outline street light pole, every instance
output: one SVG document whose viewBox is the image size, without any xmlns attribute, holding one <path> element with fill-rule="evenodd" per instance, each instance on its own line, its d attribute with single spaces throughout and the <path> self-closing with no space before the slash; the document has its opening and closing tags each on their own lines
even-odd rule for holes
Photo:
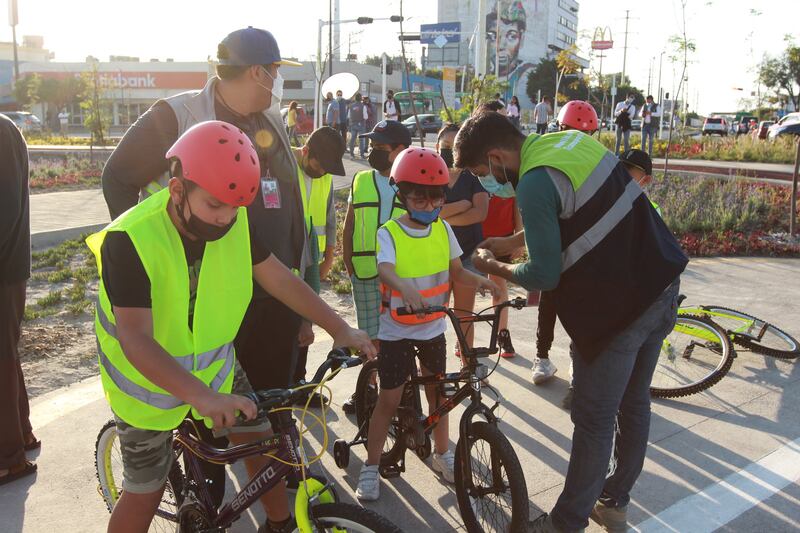
<svg viewBox="0 0 800 533">
<path fill-rule="evenodd" d="M 659 140 L 663 139 L 663 129 L 664 111 L 662 99 L 662 88 L 661 83 L 662 67 L 664 51 L 660 53 L 659 65 L 658 84 L 658 105 L 661 106 L 661 117 L 659 121 Z"/>
</svg>

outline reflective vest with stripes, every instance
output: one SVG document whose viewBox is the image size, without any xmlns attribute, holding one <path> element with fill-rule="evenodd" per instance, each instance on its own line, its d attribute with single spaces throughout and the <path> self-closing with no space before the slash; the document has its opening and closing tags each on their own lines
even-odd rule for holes
<svg viewBox="0 0 800 533">
<path fill-rule="evenodd" d="M 352 262 L 355 272 L 355 277 L 362 280 L 373 279 L 378 276 L 376 256 L 376 246 L 377 230 L 385 221 L 380 221 L 380 197 L 374 169 L 357 172 L 354 178 L 352 188 L 352 205 L 354 216 L 353 243 L 353 251 Z M 396 196 L 392 200 L 393 204 L 390 219 L 396 219 L 406 212 Z"/>
<path fill-rule="evenodd" d="M 552 180 L 559 195 L 562 211 L 558 214 L 561 239 L 561 276 L 554 294 L 559 318 L 583 357 L 592 361 L 614 337 L 635 321 L 680 274 L 688 262 L 678 243 L 637 183 L 630 176 L 618 159 L 595 139 L 576 130 L 571 130 L 540 136 L 531 134 L 522 146 L 520 172 L 521 180 L 528 179 L 530 169 L 543 168 Z M 520 195 L 519 206 L 524 211 L 525 198 Z"/>
<path fill-rule="evenodd" d="M 102 274 L 101 247 L 107 233 L 113 231 L 125 231 L 131 239 L 150 281 L 154 340 L 185 369 L 211 388 L 221 392 L 231 392 L 235 354 L 233 341 L 252 295 L 252 271 L 247 214 L 246 208 L 239 208 L 236 222 L 223 238 L 206 244 L 196 292 L 192 329 L 188 324 L 190 297 L 188 268 L 180 235 L 168 215 L 169 190 L 165 189 L 148 198 L 122 215 L 101 231 L 88 237 L 87 243 L 97 259 L 98 268 Z M 117 336 L 116 321 L 101 274 L 95 324 L 101 378 L 106 398 L 115 414 L 134 427 L 153 430 L 169 430 L 178 426 L 191 407 L 151 382 L 134 367 L 124 353 Z"/>
<path fill-rule="evenodd" d="M 329 196 L 332 190 L 332 178 L 331 174 L 325 174 L 318 178 L 311 178 L 311 190 L 309 195 L 306 185 L 305 178 L 305 173 L 298 164 L 298 179 L 301 195 L 304 213 L 306 227 L 306 231 L 310 234 L 312 227 L 316 235 L 318 243 L 320 255 L 320 262 L 324 259 L 323 255 L 327 244 L 326 234 L 326 230 L 329 200 Z"/>
<path fill-rule="evenodd" d="M 396 220 L 391 220 L 382 225 L 392 237 L 396 256 L 395 270 L 398 277 L 410 281 L 430 307 L 447 305 L 449 298 L 449 276 L 450 254 L 448 232 L 443 222 L 438 218 L 431 226 L 427 236 L 417 237 L 409 235 Z M 415 315 L 397 315 L 397 309 L 406 306 L 401 293 L 383 284 L 381 286 L 383 312 L 387 306 L 393 320 L 404 325 L 415 325 L 429 322 L 445 317 L 444 313 L 432 313 L 419 318 Z"/>
</svg>

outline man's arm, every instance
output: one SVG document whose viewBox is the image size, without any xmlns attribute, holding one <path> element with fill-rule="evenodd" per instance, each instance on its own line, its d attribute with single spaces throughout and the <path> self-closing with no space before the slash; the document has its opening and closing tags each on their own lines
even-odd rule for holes
<svg viewBox="0 0 800 533">
<path fill-rule="evenodd" d="M 174 113 L 167 102 L 157 102 L 129 128 L 114 151 L 103 169 L 102 178 L 103 192 L 112 220 L 138 202 L 139 190 L 158 177 L 169 170 L 169 163 L 165 157 L 167 151 L 178 137 L 178 124 Z"/>
<path fill-rule="evenodd" d="M 354 214 L 352 203 L 349 202 L 345 218 L 343 230 L 342 242 L 343 252 L 343 259 L 348 275 L 353 275 L 354 269 L 352 261 L 353 251 Z"/>
<path fill-rule="evenodd" d="M 489 202 L 489 197 L 487 192 L 478 192 L 473 194 L 470 208 L 446 219 L 451 226 L 464 226 L 483 222 L 488 214 Z"/>
<path fill-rule="evenodd" d="M 6 249 L 6 244 L 13 238 L 20 227 L 18 223 L 23 214 L 23 195 L 28 194 L 28 155 L 24 139 L 13 123 L 9 120 L 0 120 L 0 175 L 0 249 Z"/>
<path fill-rule="evenodd" d="M 439 216 L 444 219 L 449 221 L 450 217 L 453 217 L 464 212 L 472 207 L 472 203 L 468 200 L 458 200 L 458 201 L 447 203 L 443 206 Z"/>
</svg>

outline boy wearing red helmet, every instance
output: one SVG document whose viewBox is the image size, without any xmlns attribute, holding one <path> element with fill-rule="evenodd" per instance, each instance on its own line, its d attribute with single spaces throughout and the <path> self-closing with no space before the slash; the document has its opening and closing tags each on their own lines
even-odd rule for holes
<svg viewBox="0 0 800 533">
<path fill-rule="evenodd" d="M 402 316 L 397 310 L 404 307 L 416 312 L 430 306 L 448 305 L 450 280 L 482 290 L 498 291 L 494 283 L 463 268 L 460 259 L 462 251 L 450 226 L 438 217 L 444 203 L 449 176 L 447 165 L 438 153 L 430 149 L 410 147 L 399 154 L 393 163 L 391 175 L 399 190 L 398 195 L 407 211 L 400 217 L 386 222 L 378 231 L 377 259 L 382 293 L 382 306 L 378 336 L 381 348 L 378 370 L 380 381 L 380 393 L 370 421 L 367 447 L 368 457 L 361 470 L 356 495 L 360 500 L 371 501 L 378 499 L 380 483 L 378 467 L 390 422 L 400 404 L 404 384 L 414 369 L 414 350 L 418 351 L 423 376 L 444 373 L 446 364 L 445 322 L 443 313 Z M 443 416 L 434 430 L 433 469 L 441 473 L 446 482 L 454 483 L 454 455 L 449 449 L 448 416 Z M 425 390 L 431 412 L 444 399 L 435 385 Z"/>
<path fill-rule="evenodd" d="M 116 504 L 109 523 L 109 531 L 147 531 L 159 503 L 172 462 L 171 443 L 172 431 L 186 416 L 205 417 L 216 428 L 228 428 L 234 425 L 237 410 L 252 420 L 257 410 L 250 400 L 230 392 L 247 392 L 250 384 L 236 363 L 233 342 L 251 297 L 253 279 L 276 298 L 332 334 L 336 345 L 352 346 L 374 356 L 374 349 L 365 334 L 351 328 L 306 285 L 249 235 L 246 207 L 258 191 L 260 171 L 257 154 L 248 137 L 240 129 L 221 121 L 201 122 L 185 132 L 166 154 L 172 165 L 168 186 L 118 217 L 108 227 L 86 239 L 96 257 L 101 276 L 95 322 L 102 385 L 117 422 L 124 468 L 124 491 Z M 282 531 L 293 526 L 284 486 L 279 486 L 261 499 L 270 520 L 258 531 Z M 229 439 L 236 444 L 264 437 L 268 424 L 252 427 L 253 433 L 230 433 Z M 258 459 L 245 463 L 252 475 L 264 464 Z"/>
</svg>

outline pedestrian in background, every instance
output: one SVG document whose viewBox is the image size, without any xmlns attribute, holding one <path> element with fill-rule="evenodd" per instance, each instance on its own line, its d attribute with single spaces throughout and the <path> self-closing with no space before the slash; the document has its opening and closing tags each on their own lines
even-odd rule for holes
<svg viewBox="0 0 800 533">
<path fill-rule="evenodd" d="M 614 114 L 616 127 L 616 135 L 615 154 L 619 156 L 620 150 L 620 144 L 624 143 L 624 151 L 627 152 L 630 148 L 630 133 L 632 126 L 632 121 L 636 115 L 636 109 L 634 101 L 635 95 L 630 92 L 625 99 L 616 105 Z"/>
<path fill-rule="evenodd" d="M 347 130 L 348 132 L 347 115 L 348 101 L 344 98 L 341 90 L 337 90 L 336 95 L 337 123 L 336 127 L 337 128 L 346 144 L 347 141 Z"/>
<path fill-rule="evenodd" d="M 34 437 L 29 419 L 30 409 L 17 347 L 19 342 L 25 305 L 27 280 L 30 276 L 30 237 L 27 145 L 13 121 L 0 114 L 0 486 L 35 473 L 37 466 L 26 459 L 25 453 L 40 447 L 41 443 Z"/>
<path fill-rule="evenodd" d="M 378 122 L 377 117 L 375 105 L 371 103 L 371 99 L 366 95 L 363 100 L 365 111 L 365 132 L 371 131 Z M 365 152 L 368 145 L 368 142 L 365 137 L 363 140 L 363 152 Z"/>
<path fill-rule="evenodd" d="M 355 144 L 358 139 L 362 159 L 366 156 L 364 147 L 366 143 L 366 139 L 360 139 L 359 135 L 365 133 L 365 124 L 364 107 L 360 93 L 356 93 L 352 101 L 347 108 L 348 129 L 350 133 L 349 151 L 351 159 L 355 159 Z"/>
<path fill-rule="evenodd" d="M 298 105 L 296 101 L 292 101 L 287 112 L 287 133 L 291 143 L 294 146 L 299 146 L 300 142 L 298 138 L 296 133 L 297 125 L 297 111 Z"/>
<path fill-rule="evenodd" d="M 641 110 L 641 114 L 643 122 L 642 127 L 642 150 L 647 152 L 648 156 L 652 158 L 653 144 L 655 135 L 659 130 L 661 111 L 659 104 L 655 103 L 652 95 L 647 95 L 646 101 Z"/>
<path fill-rule="evenodd" d="M 395 100 L 393 91 L 389 90 L 386 95 L 386 99 L 383 106 L 384 115 L 384 119 L 386 120 L 399 121 L 399 106 Z"/>
<path fill-rule="evenodd" d="M 510 102 L 506 107 L 506 114 L 515 126 L 519 129 L 520 127 L 520 105 L 517 96 L 512 96 Z"/>
<path fill-rule="evenodd" d="M 325 125 L 333 128 L 337 130 L 338 104 L 334 101 L 332 92 L 328 92 L 325 99 L 324 104 L 326 114 L 325 117 Z"/>
<path fill-rule="evenodd" d="M 536 125 L 536 134 L 542 134 L 546 133 L 549 117 L 552 113 L 552 109 L 550 105 L 550 96 L 544 96 L 540 102 L 534 107 L 534 121 Z"/>
</svg>

